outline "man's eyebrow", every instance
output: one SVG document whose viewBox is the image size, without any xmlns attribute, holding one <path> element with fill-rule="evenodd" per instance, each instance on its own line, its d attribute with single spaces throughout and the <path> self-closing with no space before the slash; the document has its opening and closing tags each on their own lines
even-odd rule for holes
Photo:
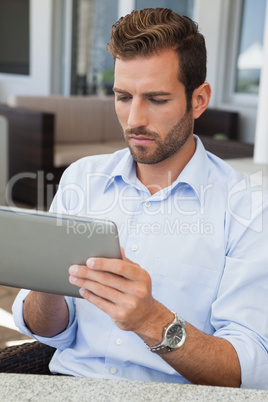
<svg viewBox="0 0 268 402">
<path fill-rule="evenodd" d="M 128 92 L 122 89 L 121 89 L 114 87 L 113 86 L 113 91 L 119 93 L 128 93 Z"/>
<path fill-rule="evenodd" d="M 162 96 L 168 96 L 173 95 L 169 92 L 161 91 L 154 91 L 150 92 L 146 92 L 142 94 L 147 97 Z M 114 87 L 113 90 L 114 92 L 121 93 L 128 93 L 128 91 Z"/>
<path fill-rule="evenodd" d="M 173 95 L 169 92 L 161 91 L 155 91 L 151 92 L 148 92 L 144 93 L 144 95 L 149 97 L 158 96 L 168 96 Z"/>
</svg>

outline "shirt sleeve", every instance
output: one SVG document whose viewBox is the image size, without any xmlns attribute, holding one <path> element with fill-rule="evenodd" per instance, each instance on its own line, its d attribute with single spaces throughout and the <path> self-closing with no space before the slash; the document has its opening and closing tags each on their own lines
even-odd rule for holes
<svg viewBox="0 0 268 402">
<path fill-rule="evenodd" d="M 70 297 L 65 297 L 66 302 L 69 310 L 69 322 L 67 328 L 61 333 L 55 336 L 50 338 L 46 337 L 38 336 L 32 333 L 25 324 L 23 317 L 23 305 L 26 298 L 30 291 L 22 289 L 17 296 L 13 304 L 12 309 L 14 321 L 16 325 L 20 332 L 33 338 L 40 342 L 59 349 L 63 349 L 69 347 L 72 343 L 76 335 L 77 324 L 75 316 L 76 308 L 75 303 L 75 299 Z"/>
<path fill-rule="evenodd" d="M 22 289 L 17 296 L 12 308 L 13 312 L 14 321 L 20 332 L 29 336 L 39 341 L 40 342 L 59 349 L 63 349 L 71 345 L 76 335 L 77 326 L 76 313 L 76 309 L 75 298 L 65 297 L 66 302 L 69 310 L 69 322 L 67 328 L 61 333 L 54 337 L 49 338 L 45 337 L 37 336 L 30 331 L 25 324 L 23 317 L 23 305 L 26 298 L 30 290 L 26 290 Z M 58 191 L 54 198 L 50 208 L 50 212 L 61 214 L 67 214 L 69 213 L 64 204 L 64 184 L 61 183 L 65 181 L 62 179 L 60 183 Z M 72 169 L 68 168 L 69 176 L 73 177 L 72 176 Z M 64 171 L 63 178 L 64 178 L 66 174 Z"/>
<path fill-rule="evenodd" d="M 268 230 L 267 224 L 268 218 L 268 206 L 266 201 L 261 198 L 259 203 L 255 193 L 255 197 L 248 200 L 248 214 L 242 208 L 243 202 L 237 203 L 237 208 L 233 206 L 229 213 L 226 224 L 229 228 L 228 235 L 226 263 L 217 298 L 212 307 L 212 324 L 217 331 L 213 335 L 226 339 L 234 346 L 239 358 L 241 369 L 242 382 L 241 387 L 246 388 L 267 389 L 268 357 L 268 305 L 267 301 L 268 289 L 268 250 L 267 246 Z"/>
</svg>

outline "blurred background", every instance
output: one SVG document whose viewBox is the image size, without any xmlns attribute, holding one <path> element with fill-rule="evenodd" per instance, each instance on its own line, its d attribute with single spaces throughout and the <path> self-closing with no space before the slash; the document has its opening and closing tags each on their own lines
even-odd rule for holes
<svg viewBox="0 0 268 402">
<path fill-rule="evenodd" d="M 167 7 L 192 18 L 197 22 L 206 39 L 208 51 L 208 80 L 214 88 L 210 106 L 239 111 L 241 120 L 239 139 L 248 142 L 254 142 L 260 75 L 263 58 L 263 39 L 265 23 L 266 0 L 92 0 L 1 0 L 0 5 L 0 102 L 5 102 L 13 94 L 36 94 L 40 95 L 59 94 L 67 95 L 74 94 L 110 94 L 113 80 L 113 61 L 105 46 L 109 40 L 111 26 L 118 18 L 134 9 L 149 7 Z"/>
<path fill-rule="evenodd" d="M 112 94 L 113 76 L 113 61 L 111 55 L 105 49 L 110 37 L 110 28 L 117 19 L 133 10 L 148 7 L 168 7 L 195 20 L 206 39 L 208 54 L 208 71 L 207 80 L 212 86 L 212 98 L 209 107 L 238 112 L 240 117 L 239 131 L 236 136 L 238 140 L 251 144 L 255 143 L 258 112 L 260 105 L 261 86 L 266 82 L 260 76 L 267 74 L 268 43 L 264 41 L 268 23 L 267 0 L 103 0 L 0 0 L 0 104 L 6 104 L 10 97 L 17 95 L 59 95 L 100 96 Z M 24 341 L 28 337 L 20 336 L 14 326 L 11 314 L 11 305 L 18 290 L 0 286 L 0 347 Z M 262 136 L 268 138 L 268 124 L 266 116 L 266 122 L 262 127 Z M 268 148 L 266 151 L 268 164 Z"/>
</svg>

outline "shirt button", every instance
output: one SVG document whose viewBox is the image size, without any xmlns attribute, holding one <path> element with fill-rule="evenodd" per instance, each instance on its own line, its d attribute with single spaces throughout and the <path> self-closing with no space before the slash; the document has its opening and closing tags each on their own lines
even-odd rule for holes
<svg viewBox="0 0 268 402">
<path fill-rule="evenodd" d="M 133 251 L 137 251 L 138 250 L 138 246 L 135 244 L 134 243 L 131 247 L 132 252 Z"/>
<path fill-rule="evenodd" d="M 116 343 L 119 347 L 123 342 L 123 340 L 119 338 L 116 339 Z"/>
<path fill-rule="evenodd" d="M 111 367 L 110 370 L 111 375 L 112 374 L 116 374 L 118 370 L 117 369 L 116 367 Z"/>
<path fill-rule="evenodd" d="M 149 201 L 148 200 L 145 204 L 146 207 L 150 207 L 151 206 L 151 202 Z"/>
</svg>

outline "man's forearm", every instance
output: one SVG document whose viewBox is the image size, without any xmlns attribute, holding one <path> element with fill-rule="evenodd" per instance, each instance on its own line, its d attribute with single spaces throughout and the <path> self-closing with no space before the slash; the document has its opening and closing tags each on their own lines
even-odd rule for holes
<svg viewBox="0 0 268 402">
<path fill-rule="evenodd" d="M 231 343 L 224 339 L 205 334 L 186 322 L 186 329 L 187 333 L 186 340 L 182 347 L 173 351 L 159 355 L 170 365 L 184 377 L 194 384 L 234 387 L 240 387 L 241 383 L 241 372 L 239 360 L 236 352 Z M 152 346 L 161 342 L 161 337 L 153 337 L 157 332 L 152 330 L 150 337 L 139 334 L 144 341 Z"/>
<path fill-rule="evenodd" d="M 69 320 L 69 311 L 67 305 L 63 296 L 32 291 L 28 295 L 24 302 L 23 312 L 25 324 L 34 334 L 46 337 L 51 337 L 56 335 L 63 331 L 67 327 Z"/>
<path fill-rule="evenodd" d="M 240 387 L 241 383 L 241 372 L 239 360 L 236 352 L 231 343 L 224 339 L 205 334 L 189 324 L 187 324 L 187 337 L 185 342 L 181 349 L 162 355 L 165 361 L 191 382 L 195 384 L 234 387 Z"/>
<path fill-rule="evenodd" d="M 206 334 L 186 322 L 186 331 L 187 333 L 185 342 L 182 347 L 170 352 L 158 355 L 164 360 L 184 377 L 194 384 L 235 387 L 240 387 L 241 383 L 241 369 L 237 353 L 231 343 L 224 339 Z M 154 301 L 154 314 L 144 322 L 144 325 L 136 333 L 150 346 L 154 346 L 160 343 L 163 337 L 163 328 L 174 319 L 174 315 L 167 308 L 157 301 Z"/>
</svg>

